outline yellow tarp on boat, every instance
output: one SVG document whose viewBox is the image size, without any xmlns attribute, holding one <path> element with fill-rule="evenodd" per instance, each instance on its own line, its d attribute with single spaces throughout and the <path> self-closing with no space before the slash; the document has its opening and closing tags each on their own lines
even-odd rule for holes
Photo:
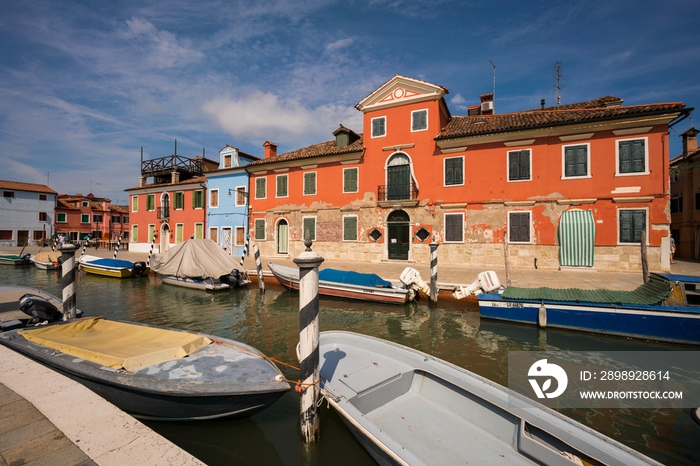
<svg viewBox="0 0 700 466">
<path fill-rule="evenodd" d="M 18 332 L 26 339 L 34 343 L 98 364 L 118 369 L 123 368 L 129 371 L 167 361 L 181 358 L 211 343 L 206 336 L 172 330 L 156 328 L 106 320 L 98 317 L 79 320 L 70 324 L 50 326 L 38 329 L 25 329 Z"/>
</svg>

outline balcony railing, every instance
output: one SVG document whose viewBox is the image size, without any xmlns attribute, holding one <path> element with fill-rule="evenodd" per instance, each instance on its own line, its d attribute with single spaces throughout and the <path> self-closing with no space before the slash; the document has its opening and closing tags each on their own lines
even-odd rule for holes
<svg viewBox="0 0 700 466">
<path fill-rule="evenodd" d="M 389 201 L 410 200 L 414 200 L 418 198 L 418 191 L 414 183 L 412 182 L 407 184 L 400 184 L 382 185 L 378 186 L 378 201 Z"/>
<path fill-rule="evenodd" d="M 157 210 L 157 218 L 158 220 L 162 220 L 169 219 L 170 218 L 169 211 L 170 211 L 169 207 L 158 207 Z"/>
</svg>

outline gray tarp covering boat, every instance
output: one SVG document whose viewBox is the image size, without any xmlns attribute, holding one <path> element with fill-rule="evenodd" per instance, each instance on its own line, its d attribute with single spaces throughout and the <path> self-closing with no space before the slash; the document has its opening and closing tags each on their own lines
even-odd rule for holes
<svg viewBox="0 0 700 466">
<path fill-rule="evenodd" d="M 152 257 L 150 265 L 151 269 L 161 277 L 165 282 L 187 287 L 207 289 L 217 289 L 223 281 L 225 286 L 229 283 L 226 279 L 221 281 L 221 277 L 233 277 L 231 285 L 248 283 L 245 271 L 241 268 L 237 260 L 231 256 L 213 240 L 207 239 L 191 239 L 178 246 L 173 247 L 163 254 L 157 254 Z"/>
</svg>

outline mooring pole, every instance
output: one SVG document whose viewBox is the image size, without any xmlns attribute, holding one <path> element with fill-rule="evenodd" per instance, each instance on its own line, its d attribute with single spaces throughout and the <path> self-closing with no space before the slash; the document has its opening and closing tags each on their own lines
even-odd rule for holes
<svg viewBox="0 0 700 466">
<path fill-rule="evenodd" d="M 244 261 L 248 254 L 248 250 L 249 244 L 250 235 L 248 234 L 244 243 L 244 247 L 239 266 L 243 267 Z"/>
<path fill-rule="evenodd" d="M 320 394 L 319 379 L 319 321 L 318 317 L 319 309 L 319 266 L 325 260 L 311 249 L 310 233 L 308 231 L 305 241 L 306 249 L 293 261 L 299 268 L 300 343 L 299 348 L 301 403 L 300 417 L 301 421 L 301 437 L 303 445 L 308 445 L 318 442 L 320 427 L 317 402 Z"/>
<path fill-rule="evenodd" d="M 120 234 L 114 251 L 113 258 L 114 259 L 116 260 L 120 247 L 121 243 L 121 238 L 122 240 L 121 234 Z"/>
<path fill-rule="evenodd" d="M 254 257 L 256 265 L 259 286 L 260 292 L 265 292 L 265 286 L 262 266 L 260 254 L 257 244 L 254 244 L 253 248 L 254 250 Z"/>
<path fill-rule="evenodd" d="M 509 261 L 508 244 L 508 236 L 507 232 L 504 232 L 503 242 L 504 246 L 504 260 L 505 264 L 506 282 L 506 286 L 511 286 L 510 271 Z"/>
<path fill-rule="evenodd" d="M 433 237 L 433 240 L 430 244 L 430 302 L 437 303 L 438 299 L 438 288 L 437 284 L 438 274 L 438 261 L 437 250 L 438 246 Z"/>
<path fill-rule="evenodd" d="M 65 244 L 59 248 L 62 254 L 62 283 L 63 289 L 62 293 L 63 305 L 63 320 L 70 320 L 76 318 L 76 272 L 77 266 L 75 258 L 76 246 L 72 244 Z"/>
<path fill-rule="evenodd" d="M 158 233 L 154 232 L 152 241 L 148 257 L 147 258 L 146 266 L 149 267 L 150 267 L 150 260 L 153 254 L 154 246 L 157 238 L 157 234 Z M 121 239 L 121 234 L 120 237 Z"/>
</svg>

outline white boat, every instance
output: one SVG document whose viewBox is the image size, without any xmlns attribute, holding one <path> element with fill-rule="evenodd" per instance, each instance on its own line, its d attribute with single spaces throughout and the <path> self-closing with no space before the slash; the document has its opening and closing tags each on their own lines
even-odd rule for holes
<svg viewBox="0 0 700 466">
<path fill-rule="evenodd" d="M 156 254 L 151 258 L 150 267 L 164 283 L 189 288 L 205 290 L 222 290 L 237 286 L 243 286 L 250 283 L 246 273 L 235 259 L 227 253 L 215 242 L 209 239 L 191 239 L 181 244 L 173 247 L 163 254 Z"/>
<path fill-rule="evenodd" d="M 531 465 L 536 464 L 566 466 L 593 464 L 623 466 L 661 464 L 636 451 L 561 414 L 478 375 L 419 351 L 380 339 L 349 332 L 321 332 L 319 342 L 321 391 L 368 453 L 381 465 L 463 465 L 470 464 Z"/>
<path fill-rule="evenodd" d="M 47 251 L 43 252 L 40 252 L 35 255 L 31 256 L 30 260 L 32 261 L 37 268 L 44 270 L 55 270 L 60 269 L 61 265 L 61 259 L 62 253 L 60 252 Z"/>
<path fill-rule="evenodd" d="M 400 279 L 404 286 L 398 286 L 374 274 L 326 268 L 319 271 L 319 294 L 321 295 L 394 304 L 403 304 L 415 298 L 417 290 L 422 290 L 425 294 L 429 293 L 429 287 L 421 280 L 420 275 L 415 269 L 409 268 L 405 269 Z M 288 289 L 299 291 L 299 269 L 276 264 L 270 262 L 268 266 L 275 277 L 281 285 Z"/>
</svg>

